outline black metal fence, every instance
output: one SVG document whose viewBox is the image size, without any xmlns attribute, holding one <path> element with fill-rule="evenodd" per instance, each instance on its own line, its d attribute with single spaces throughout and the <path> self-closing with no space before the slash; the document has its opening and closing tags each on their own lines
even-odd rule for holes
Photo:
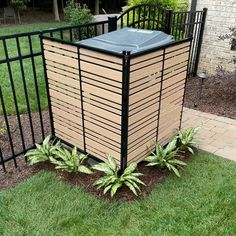
<svg viewBox="0 0 236 236">
<path fill-rule="evenodd" d="M 166 10 L 159 6 L 150 4 L 143 4 L 129 9 L 117 18 L 111 18 L 106 21 L 76 26 L 71 26 L 34 32 L 3 36 L 0 36 L 0 165 L 5 171 L 6 167 L 6 163 L 12 163 L 13 159 L 14 166 L 17 167 L 17 157 L 22 155 L 28 150 L 33 148 L 35 143 L 41 143 L 45 136 L 52 133 L 50 119 L 50 113 L 48 110 L 48 97 L 42 59 L 42 50 L 39 36 L 43 34 L 68 41 L 73 42 L 99 35 L 120 28 L 127 26 L 143 29 L 162 30 L 175 36 L 176 40 L 184 39 L 192 36 L 193 40 L 190 58 L 189 74 L 196 74 L 206 15 L 206 8 L 202 11 L 188 12 L 175 12 L 171 10 Z"/>
</svg>

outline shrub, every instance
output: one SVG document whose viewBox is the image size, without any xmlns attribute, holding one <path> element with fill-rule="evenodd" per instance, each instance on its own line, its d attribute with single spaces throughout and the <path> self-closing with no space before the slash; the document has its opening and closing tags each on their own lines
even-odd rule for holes
<svg viewBox="0 0 236 236">
<path fill-rule="evenodd" d="M 192 148 L 192 147 L 195 143 L 194 140 L 195 136 L 198 132 L 201 127 L 200 125 L 199 127 L 193 128 L 188 128 L 183 131 L 179 131 L 176 137 L 178 140 L 180 144 L 179 150 L 180 149 L 182 151 L 188 151 L 193 154 L 194 152 Z"/>
<path fill-rule="evenodd" d="M 55 169 L 59 169 L 63 171 L 72 172 L 79 172 L 87 174 L 91 174 L 92 172 L 91 170 L 81 163 L 87 158 L 87 155 L 82 154 L 78 154 L 77 149 L 78 148 L 74 147 L 71 153 L 66 149 L 60 149 L 56 151 L 57 160 L 53 157 L 50 157 L 50 162 L 56 165 Z"/>
<path fill-rule="evenodd" d="M 158 144 L 156 146 L 156 152 L 149 156 L 145 158 L 145 161 L 150 162 L 146 165 L 149 166 L 155 166 L 157 165 L 161 167 L 162 168 L 166 168 L 170 171 L 173 171 L 179 178 L 180 176 L 178 169 L 176 167 L 186 166 L 186 163 L 175 158 L 176 157 L 179 150 L 176 145 L 177 141 L 175 137 L 165 148 L 162 145 Z"/>
<path fill-rule="evenodd" d="M 51 136 L 47 136 L 43 142 L 42 145 L 36 144 L 36 149 L 33 149 L 27 152 L 25 155 L 27 158 L 30 165 L 33 165 L 37 163 L 47 161 L 54 157 L 55 157 L 56 153 L 59 149 L 60 148 L 60 144 L 59 140 L 54 146 L 52 142 L 50 142 Z"/>
<path fill-rule="evenodd" d="M 90 11 L 87 7 L 86 5 L 82 5 L 78 3 L 74 0 L 71 0 L 67 2 L 67 5 L 64 10 L 65 17 L 65 21 L 69 23 L 71 26 L 75 26 L 79 25 L 86 24 L 93 22 L 93 16 Z M 80 40 L 87 37 L 87 30 L 86 28 L 82 28 L 81 31 L 81 33 L 79 33 L 79 30 L 74 30 L 73 33 L 74 39 L 79 39 L 80 34 L 81 36 Z M 89 30 L 90 32 L 88 33 L 91 33 L 91 29 Z"/>
<path fill-rule="evenodd" d="M 137 163 L 132 163 L 127 167 L 122 175 L 119 175 L 118 170 L 119 170 L 117 165 L 115 161 L 112 157 L 113 156 L 107 155 L 108 159 L 107 162 L 101 163 L 98 164 L 93 166 L 93 169 L 96 170 L 101 171 L 105 173 L 105 176 L 102 177 L 97 180 L 94 184 L 94 186 L 97 186 L 97 189 L 104 188 L 104 189 L 103 193 L 106 194 L 109 190 L 112 198 L 116 193 L 118 189 L 124 185 L 126 185 L 136 196 L 138 195 L 137 191 L 140 192 L 140 189 L 138 185 L 139 184 L 145 185 L 138 177 L 142 175 L 143 174 L 134 172 L 137 167 Z"/>
</svg>

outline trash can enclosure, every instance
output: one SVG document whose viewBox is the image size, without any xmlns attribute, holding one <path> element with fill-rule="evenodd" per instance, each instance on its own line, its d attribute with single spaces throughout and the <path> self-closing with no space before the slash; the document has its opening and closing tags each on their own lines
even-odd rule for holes
<svg viewBox="0 0 236 236">
<path fill-rule="evenodd" d="M 106 159 L 106 154 L 111 154 L 123 170 L 129 162 L 142 160 L 153 150 L 156 143 L 167 144 L 179 128 L 181 120 L 183 100 L 190 48 L 190 39 L 155 48 L 129 54 L 128 52 L 121 53 L 93 48 L 87 45 L 68 43 L 48 37 L 42 38 L 50 102 L 55 135 L 64 141 L 78 147 L 83 152 L 102 160 Z"/>
</svg>

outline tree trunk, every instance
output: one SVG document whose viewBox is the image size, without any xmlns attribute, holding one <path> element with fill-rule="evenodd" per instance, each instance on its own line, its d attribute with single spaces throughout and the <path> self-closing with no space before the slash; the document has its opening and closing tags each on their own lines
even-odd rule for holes
<svg viewBox="0 0 236 236">
<path fill-rule="evenodd" d="M 17 10 L 18 21 L 20 25 L 21 23 L 21 21 L 20 12 L 21 11 Z"/>
<path fill-rule="evenodd" d="M 53 0 L 53 9 L 55 21 L 60 22 L 60 20 L 58 8 L 58 4 L 57 0 Z"/>
<path fill-rule="evenodd" d="M 95 0 L 95 15 L 99 15 L 99 0 Z"/>
</svg>

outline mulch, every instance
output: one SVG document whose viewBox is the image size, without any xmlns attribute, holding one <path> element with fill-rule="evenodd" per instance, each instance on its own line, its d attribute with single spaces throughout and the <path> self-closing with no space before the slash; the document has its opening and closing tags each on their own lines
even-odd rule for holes
<svg viewBox="0 0 236 236">
<path fill-rule="evenodd" d="M 13 172 L 12 171 L 5 173 L 5 181 L 0 181 L 0 188 L 4 189 L 15 186 L 17 183 L 22 182 L 27 179 L 31 176 L 43 170 L 48 171 L 55 173 L 58 178 L 62 181 L 68 184 L 82 187 L 86 192 L 91 194 L 101 199 L 105 199 L 111 201 L 115 201 L 119 200 L 126 201 L 132 201 L 143 198 L 148 195 L 157 184 L 161 182 L 171 174 L 166 169 L 162 169 L 158 167 L 147 167 L 145 162 L 141 162 L 138 166 L 136 172 L 140 172 L 144 174 L 139 178 L 146 184 L 145 186 L 141 185 L 140 187 L 141 191 L 137 198 L 126 186 L 124 186 L 118 190 L 116 195 L 112 199 L 108 192 L 105 196 L 102 189 L 97 190 L 92 184 L 99 178 L 103 176 L 103 173 L 97 171 L 89 175 L 81 173 L 74 173 L 62 172 L 54 169 L 54 167 L 51 163 L 47 162 L 43 162 L 33 166 L 29 166 L 25 164 L 22 165 Z M 186 155 L 180 158 L 185 161 L 189 157 Z"/>
<path fill-rule="evenodd" d="M 235 75 L 219 75 L 210 77 L 205 80 L 203 86 L 201 99 L 199 99 L 199 84 L 200 80 L 197 78 L 189 78 L 187 84 L 185 101 L 184 106 L 194 109 L 218 115 L 232 118 L 236 118 L 236 79 Z M 53 170 L 53 167 L 49 164 L 41 164 L 33 167 L 26 165 L 23 155 L 17 158 L 18 169 L 14 167 L 14 162 L 10 161 L 6 163 L 7 173 L 3 172 L 2 167 L 0 167 L 0 189 L 4 189 L 13 187 L 22 182 L 41 170 L 45 170 L 54 171 L 60 179 L 68 183 L 81 186 L 88 192 L 95 195 L 100 198 L 111 199 L 108 195 L 104 196 L 102 191 L 97 191 L 91 184 L 102 175 L 98 172 L 91 175 L 77 174 L 69 174 L 65 172 L 60 172 Z M 142 192 L 141 196 L 147 195 L 153 188 L 157 184 L 165 179 L 169 174 L 167 171 L 156 168 L 147 168 L 142 162 L 139 166 L 137 171 L 141 172 L 145 175 L 142 178 L 146 185 L 141 187 Z M 18 150 L 22 150 L 22 146 L 19 134 L 18 124 L 16 116 L 9 116 L 10 127 L 12 132 L 14 147 Z M 32 137 L 29 124 L 29 119 L 27 114 L 21 114 L 21 120 L 25 139 L 26 147 L 32 146 Z M 34 133 L 36 142 L 41 142 L 41 131 L 38 113 L 32 114 L 33 119 Z M 6 133 L 1 135 L 0 136 L 0 146 L 5 156 L 11 155 L 11 151 Z M 132 193 L 125 187 L 120 190 L 115 199 L 122 199 L 128 201 L 136 199 Z M 50 132 L 50 126 L 48 112 L 43 112 L 44 128 L 46 134 Z M 3 117 L 0 116 L 0 129 L 3 124 Z"/>
<path fill-rule="evenodd" d="M 206 79 L 203 83 L 202 90 L 202 95 L 200 99 L 199 94 L 201 82 L 199 78 L 195 77 L 189 78 L 187 82 L 185 99 L 184 106 L 193 109 L 213 114 L 230 118 L 236 119 L 236 73 L 229 74 L 219 74 L 210 77 Z"/>
</svg>

